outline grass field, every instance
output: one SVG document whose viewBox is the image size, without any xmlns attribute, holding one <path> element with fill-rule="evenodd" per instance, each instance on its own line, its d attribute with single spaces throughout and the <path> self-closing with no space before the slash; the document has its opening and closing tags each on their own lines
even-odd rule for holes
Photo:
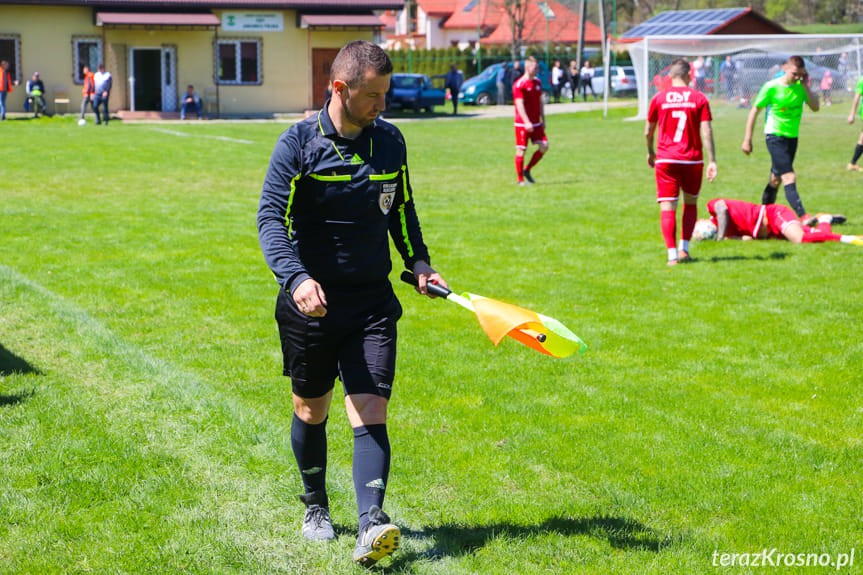
<svg viewBox="0 0 863 575">
<path fill-rule="evenodd" d="M 863 565 L 863 341 L 861 337 L 863 248 L 843 244 L 795 245 L 785 242 L 722 242 L 694 246 L 694 264 L 667 269 L 651 170 L 645 164 L 643 123 L 622 121 L 635 110 L 549 116 L 550 153 L 534 171 L 538 186 L 515 187 L 511 119 L 403 122 L 418 208 L 434 264 L 454 288 L 517 303 L 561 320 L 590 345 L 586 355 L 557 361 L 507 340 L 495 349 L 470 315 L 453 305 L 417 297 L 407 285 L 395 285 L 403 305 L 399 367 L 389 423 L 394 457 L 386 509 L 404 532 L 403 550 L 374 570 L 408 574 L 759 573 L 762 567 L 719 566 L 722 553 L 755 554 L 819 554 L 834 562 L 855 551 L 854 573 Z M 270 152 L 284 124 L 208 124 L 76 126 L 71 118 L 1 123 L 0 260 L 0 573 L 232 573 L 343 574 L 363 572 L 348 560 L 355 541 L 350 429 L 340 405 L 331 415 L 329 486 L 338 539 L 331 545 L 307 544 L 300 538 L 300 486 L 289 444 L 290 392 L 282 376 L 273 311 L 276 287 L 256 244 L 255 211 Z M 863 234 L 863 176 L 844 171 L 861 126 L 847 126 L 848 100 L 804 119 L 798 160 L 799 190 L 808 210 L 846 213 L 845 233 Z M 701 204 L 720 196 L 759 201 L 770 163 L 761 138 L 751 158 L 739 152 L 746 111 L 718 105 L 714 109 L 720 176 L 703 190 Z M 765 569 L 798 573 L 838 571 L 832 566 Z"/>
</svg>

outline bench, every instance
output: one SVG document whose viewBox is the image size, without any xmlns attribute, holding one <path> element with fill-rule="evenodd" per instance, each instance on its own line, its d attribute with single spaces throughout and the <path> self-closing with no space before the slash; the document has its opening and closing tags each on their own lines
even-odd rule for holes
<svg viewBox="0 0 863 575">
<path fill-rule="evenodd" d="M 58 106 L 65 106 L 64 113 L 68 113 L 68 108 L 71 102 L 69 95 L 68 90 L 64 88 L 54 88 L 54 97 L 53 101 L 54 107 L 54 115 L 58 114 Z"/>
</svg>

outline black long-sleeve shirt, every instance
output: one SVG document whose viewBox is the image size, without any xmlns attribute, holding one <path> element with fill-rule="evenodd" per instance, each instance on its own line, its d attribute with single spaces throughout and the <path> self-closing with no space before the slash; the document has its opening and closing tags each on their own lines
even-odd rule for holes
<svg viewBox="0 0 863 575">
<path fill-rule="evenodd" d="M 415 210 L 408 174 L 406 146 L 402 135 L 396 127 L 379 119 L 363 130 L 358 138 L 351 140 L 339 137 L 325 106 L 319 113 L 294 125 L 280 137 L 275 147 L 264 183 L 257 216 L 259 238 L 265 259 L 280 285 L 290 292 L 308 278 L 314 278 L 325 290 L 376 286 L 387 282 L 392 268 L 387 233 L 391 236 L 408 269 L 412 269 L 417 260 L 430 261 Z"/>
</svg>

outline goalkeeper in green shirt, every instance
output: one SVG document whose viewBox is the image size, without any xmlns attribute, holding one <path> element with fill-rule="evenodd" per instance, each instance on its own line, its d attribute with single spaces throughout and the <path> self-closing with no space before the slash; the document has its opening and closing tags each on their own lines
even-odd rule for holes
<svg viewBox="0 0 863 575">
<path fill-rule="evenodd" d="M 786 198 L 790 206 L 805 225 L 809 225 L 810 216 L 807 215 L 796 187 L 796 177 L 793 167 L 793 161 L 797 149 L 799 130 L 804 103 L 812 110 L 818 112 L 820 106 L 817 97 L 809 89 L 809 76 L 803 59 L 798 56 L 792 56 L 782 65 L 783 75 L 764 84 L 758 94 L 748 117 L 742 150 L 748 156 L 752 151 L 752 139 L 755 122 L 762 108 L 767 108 L 764 131 L 766 136 L 766 145 L 772 160 L 770 178 L 762 197 L 762 205 L 774 204 L 780 182 L 784 187 Z"/>
<path fill-rule="evenodd" d="M 852 104 L 851 111 L 847 120 L 849 124 L 853 124 L 857 109 L 863 95 L 863 75 L 858 80 L 855 89 L 855 95 Z M 846 170 L 863 171 L 863 169 L 857 163 L 863 152 L 863 134 L 862 132 L 858 139 L 852 159 L 851 163 L 846 166 Z M 863 117 L 863 108 L 861 108 L 861 117 Z"/>
</svg>

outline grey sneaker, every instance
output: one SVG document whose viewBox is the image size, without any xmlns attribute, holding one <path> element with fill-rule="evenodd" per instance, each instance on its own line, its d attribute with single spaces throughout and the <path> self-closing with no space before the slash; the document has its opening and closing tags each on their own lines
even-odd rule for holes
<svg viewBox="0 0 863 575">
<path fill-rule="evenodd" d="M 390 523 L 389 517 L 377 506 L 372 506 L 369 511 L 369 523 L 359 536 L 353 555 L 353 561 L 367 568 L 393 553 L 398 549 L 400 542 L 400 531 L 398 527 Z"/>
<path fill-rule="evenodd" d="M 317 541 L 333 540 L 335 536 L 330 517 L 328 506 L 328 499 L 325 493 L 320 491 L 298 496 L 299 498 L 306 506 L 306 510 L 302 526 L 302 533 L 305 539 Z"/>
</svg>

